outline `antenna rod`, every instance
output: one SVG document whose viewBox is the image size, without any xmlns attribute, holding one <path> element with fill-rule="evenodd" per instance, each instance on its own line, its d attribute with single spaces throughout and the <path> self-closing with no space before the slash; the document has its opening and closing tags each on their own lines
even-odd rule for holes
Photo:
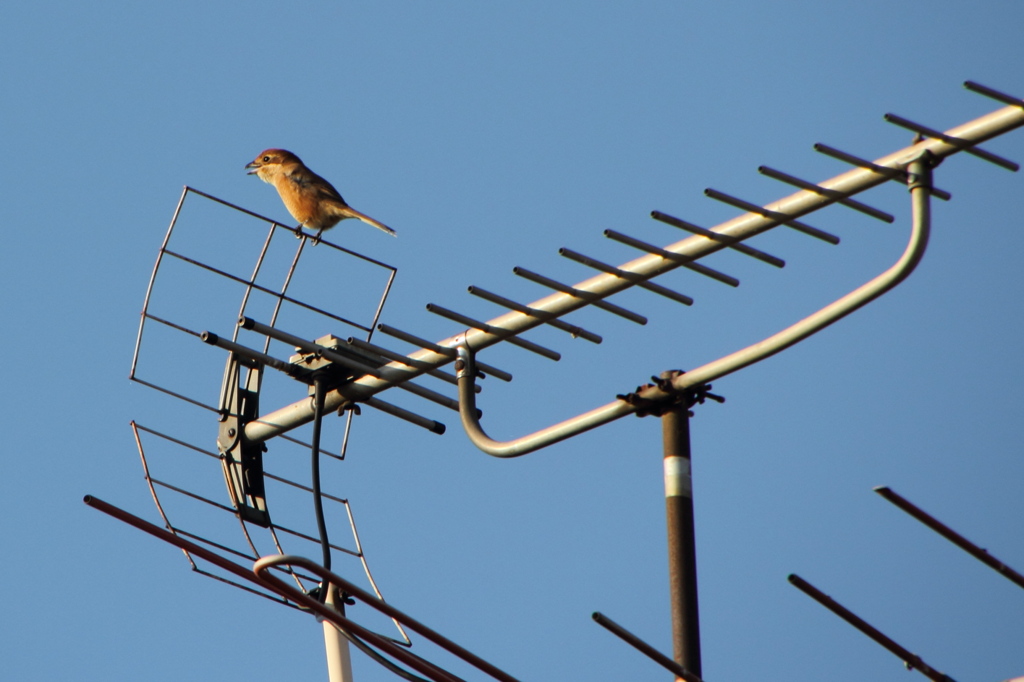
<svg viewBox="0 0 1024 682">
<path fill-rule="evenodd" d="M 890 502 L 962 549 L 998 572 L 1019 586 L 1024 588 L 1024 576 L 989 554 L 987 550 L 978 546 L 908 501 L 886 486 L 878 486 L 874 491 Z"/>
<path fill-rule="evenodd" d="M 858 629 L 879 644 L 903 660 L 908 669 L 916 669 L 935 682 L 955 682 L 951 677 L 928 666 L 918 655 L 911 652 L 819 590 L 795 574 L 790 574 L 788 578 L 789 582 Z"/>
<path fill-rule="evenodd" d="M 669 658 L 611 619 L 599 612 L 593 612 L 592 619 L 596 622 L 647 656 L 687 682 L 702 682 L 701 678 L 685 669 L 676 662 Z"/>
</svg>

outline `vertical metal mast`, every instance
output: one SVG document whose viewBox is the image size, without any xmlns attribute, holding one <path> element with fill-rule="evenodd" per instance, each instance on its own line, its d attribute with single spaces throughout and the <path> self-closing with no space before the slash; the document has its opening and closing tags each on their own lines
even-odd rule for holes
<svg viewBox="0 0 1024 682">
<path fill-rule="evenodd" d="M 689 424 L 689 406 L 684 403 L 667 411 L 661 418 L 664 458 L 664 476 L 668 545 L 669 583 L 672 620 L 674 659 L 688 671 L 701 677 L 701 661 L 694 522 Z"/>
</svg>

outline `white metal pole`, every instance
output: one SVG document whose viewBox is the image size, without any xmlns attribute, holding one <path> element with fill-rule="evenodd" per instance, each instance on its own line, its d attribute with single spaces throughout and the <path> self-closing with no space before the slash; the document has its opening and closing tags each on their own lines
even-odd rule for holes
<svg viewBox="0 0 1024 682">
<path fill-rule="evenodd" d="M 349 645 L 349 641 L 334 624 L 326 620 L 320 619 L 323 627 L 327 662 L 330 682 L 353 682 L 353 677 Z M 326 604 L 335 609 L 338 596 L 336 587 L 325 582 L 328 589 Z"/>
</svg>

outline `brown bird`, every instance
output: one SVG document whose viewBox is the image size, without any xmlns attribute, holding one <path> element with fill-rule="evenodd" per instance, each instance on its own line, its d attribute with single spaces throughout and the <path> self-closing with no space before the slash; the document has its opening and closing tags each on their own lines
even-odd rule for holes
<svg viewBox="0 0 1024 682">
<path fill-rule="evenodd" d="M 286 150 L 271 148 L 263 151 L 251 162 L 245 166 L 249 173 L 274 186 L 288 211 L 302 226 L 318 232 L 314 241 L 319 241 L 321 234 L 344 219 L 355 218 L 371 225 L 393 236 L 398 236 L 394 230 L 380 222 L 350 207 L 335 188 L 327 181 L 306 167 L 296 155 Z"/>
</svg>

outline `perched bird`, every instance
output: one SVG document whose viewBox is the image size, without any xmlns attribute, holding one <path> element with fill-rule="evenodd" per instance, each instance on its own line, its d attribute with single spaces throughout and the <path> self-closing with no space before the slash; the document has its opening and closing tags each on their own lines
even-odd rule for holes
<svg viewBox="0 0 1024 682">
<path fill-rule="evenodd" d="M 327 181 L 306 167 L 296 155 L 286 150 L 271 148 L 263 151 L 251 162 L 245 166 L 250 175 L 254 174 L 265 182 L 274 185 L 289 213 L 304 227 L 318 232 L 314 241 L 319 241 L 322 233 L 344 219 L 355 218 L 371 225 L 393 236 L 398 236 L 394 230 L 380 222 L 350 207 L 335 188 Z"/>
</svg>

